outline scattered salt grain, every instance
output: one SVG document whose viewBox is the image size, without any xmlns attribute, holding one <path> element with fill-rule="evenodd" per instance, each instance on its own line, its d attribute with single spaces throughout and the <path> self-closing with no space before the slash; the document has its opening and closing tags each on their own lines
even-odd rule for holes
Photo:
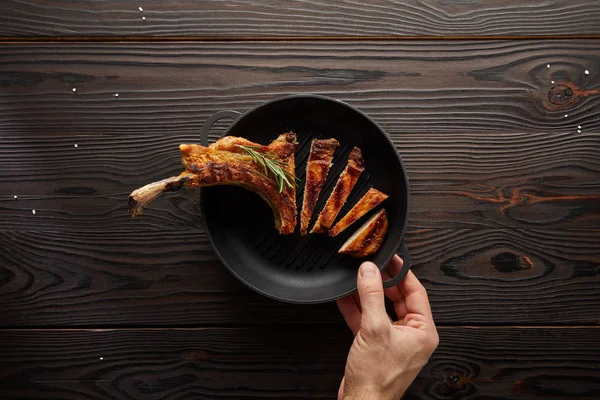
<svg viewBox="0 0 600 400">
<path fill-rule="evenodd" d="M 103 360 L 103 357 L 100 357 L 100 360 Z"/>
<path fill-rule="evenodd" d="M 564 117 L 567 118 L 568 118 L 568 114 L 565 114 Z"/>
<path fill-rule="evenodd" d="M 140 12 L 143 12 L 144 11 L 142 7 L 141 6 L 138 8 Z"/>
<path fill-rule="evenodd" d="M 582 132 L 579 128 L 577 131 L 578 133 L 582 133 Z"/>
<path fill-rule="evenodd" d="M 117 93 L 113 95 L 115 96 L 113 97 L 119 97 L 119 94 Z"/>
<path fill-rule="evenodd" d="M 590 71 L 589 73 L 589 70 L 585 70 L 584 73 L 587 75 L 589 75 Z"/>
<path fill-rule="evenodd" d="M 147 17 L 142 17 L 142 21 L 143 19 L 145 22 L 146 18 Z"/>
<path fill-rule="evenodd" d="M 580 125 L 578 125 L 578 129 L 582 129 L 582 126 Z"/>
<path fill-rule="evenodd" d="M 36 215 L 34 214 L 36 214 L 36 210 L 32 210 L 32 214 Z"/>
<path fill-rule="evenodd" d="M 551 81 L 552 84 L 556 83 L 554 82 L 556 81 Z"/>
<path fill-rule="evenodd" d="M 77 148 L 78 148 L 78 144 L 74 144 L 74 147 Z"/>
<path fill-rule="evenodd" d="M 549 69 L 551 67 L 550 64 L 547 64 L 546 68 Z"/>
<path fill-rule="evenodd" d="M 73 88 L 72 91 L 75 92 L 78 90 L 75 88 Z"/>
<path fill-rule="evenodd" d="M 19 197 L 16 195 L 14 195 L 13 198 L 16 199 Z"/>
</svg>

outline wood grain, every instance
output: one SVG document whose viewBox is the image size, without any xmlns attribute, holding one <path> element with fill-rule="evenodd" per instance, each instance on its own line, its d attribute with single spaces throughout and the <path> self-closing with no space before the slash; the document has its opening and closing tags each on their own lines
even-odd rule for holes
<svg viewBox="0 0 600 400">
<path fill-rule="evenodd" d="M 518 35 L 538 36 L 575 35 L 599 35 L 600 31 L 597 22 L 600 17 L 600 5 L 594 0 L 558 0 L 550 2 L 539 0 L 524 3 L 517 0 L 466 1 L 458 0 L 412 0 L 399 2 L 388 0 L 371 0 L 367 2 L 342 1 L 330 2 L 322 0 L 306 1 L 297 0 L 282 2 L 271 0 L 245 1 L 234 0 L 192 1 L 147 0 L 136 3 L 124 0 L 105 2 L 86 0 L 67 2 L 56 0 L 6 0 L 0 3 L 0 36 L 101 36 L 138 36 L 231 38 L 272 36 L 278 37 L 310 36 L 314 37 L 367 36 L 495 36 Z M 138 6 L 143 6 L 143 12 L 138 11 Z"/>
<path fill-rule="evenodd" d="M 201 124 L 213 113 L 225 109 L 244 111 L 264 101 L 292 93 L 319 93 L 348 101 L 373 117 L 390 135 L 406 162 L 412 190 L 411 229 L 406 239 L 414 260 L 413 270 L 427 288 L 441 338 L 441 346 L 404 398 L 408 399 L 596 399 L 600 397 L 598 325 L 600 312 L 600 157 L 600 44 L 582 37 L 600 37 L 598 1 L 429 0 L 353 2 L 245 0 L 183 1 L 148 0 L 138 4 L 122 1 L 5 0 L 0 7 L 0 115 L 0 369 L 0 398 L 95 399 L 107 398 L 166 399 L 334 398 L 352 339 L 334 304 L 299 306 L 271 301 L 244 287 L 218 261 L 203 229 L 196 193 L 181 193 L 161 199 L 139 220 L 128 219 L 126 195 L 141 184 L 180 172 L 177 144 L 198 141 Z M 457 325 L 547 325 L 565 327 L 463 327 Z M 6 43 L 54 39 L 89 43 Z M 224 132 L 228 122 L 217 123 L 212 139 Z M 399 40 L 438 37 L 449 40 Z"/>
<path fill-rule="evenodd" d="M 124 230 L 120 232 L 0 232 L 0 326 L 55 326 L 70 327 L 261 325 L 337 323 L 341 320 L 335 304 L 307 306 L 289 305 L 267 299 L 243 287 L 217 260 L 203 231 L 164 231 Z M 600 313 L 598 301 L 600 278 L 600 230 L 559 230 L 439 229 L 408 232 L 407 241 L 414 263 L 413 270 L 427 288 L 437 323 L 442 325 L 511 324 L 597 324 Z"/>
<path fill-rule="evenodd" d="M 101 399 L 105 398 L 152 399 L 175 399 L 184 398 L 223 399 L 274 398 L 279 399 L 306 398 L 333 399 L 342 376 L 346 355 L 352 339 L 346 328 L 340 324 L 334 327 L 278 328 L 201 329 L 181 330 L 1 330 L 0 337 L 3 344 L 0 348 L 0 380 L 4 399 L 30 398 L 49 399 Z M 525 400 L 533 398 L 572 399 L 595 399 L 600 393 L 598 365 L 600 354 L 597 328 L 440 328 L 440 346 L 405 396 L 409 399 L 443 399 L 472 398 Z"/>
<path fill-rule="evenodd" d="M 267 100 L 294 93 L 314 93 L 336 97 L 358 107 L 376 120 L 390 134 L 413 133 L 538 133 L 557 132 L 575 134 L 579 124 L 587 131 L 598 131 L 600 127 L 600 44 L 596 41 L 502 41 L 321 42 L 205 43 L 106 44 L 31 44 L 5 45 L 0 48 L 0 83 L 3 105 L 0 111 L 0 133 L 11 133 L 24 137 L 32 135 L 59 136 L 141 135 L 158 134 L 197 135 L 203 122 L 216 111 L 227 109 L 244 111 Z M 559 84 L 565 87 L 562 98 L 549 102 L 549 92 Z"/>
<path fill-rule="evenodd" d="M 596 228 L 600 218 L 600 134 L 586 130 L 582 133 L 488 134 L 418 134 L 398 133 L 391 136 L 403 158 L 409 175 L 413 200 L 409 219 L 412 228 L 532 227 L 537 228 Z M 0 219 L 3 230 L 57 229 L 75 231 L 138 229 L 199 229 L 202 225 L 197 199 L 189 192 L 170 194 L 151 205 L 142 217 L 132 220 L 127 215 L 127 196 L 134 189 L 147 183 L 179 174 L 182 168 L 178 148 L 179 143 L 199 142 L 198 134 L 183 135 L 167 132 L 163 135 L 79 136 L 72 135 L 51 137 L 5 134 L 0 139 Z"/>
<path fill-rule="evenodd" d="M 407 243 L 416 264 L 412 269 L 427 287 L 436 321 L 441 324 L 483 325 L 488 324 L 537 324 L 560 325 L 582 323 L 599 323 L 598 317 L 587 313 L 593 308 L 598 316 L 598 301 L 600 277 L 600 230 L 487 230 L 440 230 L 433 229 L 413 231 L 408 234 Z"/>
<path fill-rule="evenodd" d="M 514 400 L 538 398 L 567 399 L 595 399 L 600 393 L 600 387 L 598 383 L 599 372 L 594 366 L 599 362 L 598 328 L 555 328 L 539 329 L 517 328 L 440 328 L 440 346 L 429 363 L 409 390 L 406 399 L 473 399 Z"/>
<path fill-rule="evenodd" d="M 391 136 L 406 161 L 414 201 L 410 220 L 413 228 L 517 227 L 596 228 L 600 213 L 598 207 L 598 80 L 600 47 L 589 41 L 491 42 L 470 42 L 360 43 L 233 43 L 149 45 L 145 44 L 116 46 L 103 44 L 51 46 L 31 45 L 7 46 L 0 63 L 0 83 L 5 106 L 0 111 L 0 142 L 4 151 L 0 157 L 0 219 L 3 229 L 67 229 L 75 231 L 99 228 L 113 230 L 122 228 L 127 193 L 142 184 L 179 172 L 180 166 L 176 146 L 182 142 L 198 142 L 201 123 L 218 109 L 244 110 L 266 100 L 296 91 L 326 94 L 346 100 L 373 116 Z M 128 222 L 129 227 L 199 229 L 198 209 L 181 194 L 159 201 L 144 219 Z M 553 79 L 571 90 L 571 98 L 562 104 L 547 103 Z M 222 132 L 227 123 L 220 124 L 212 137 Z"/>
<path fill-rule="evenodd" d="M 339 319 L 335 305 L 302 306 L 285 304 L 270 300 L 247 289 L 222 266 L 211 249 L 205 233 L 201 231 L 180 232 L 176 231 L 158 233 L 132 231 L 123 233 L 65 234 L 56 232 L 0 233 L 0 248 L 5 249 L 0 255 L 0 306 L 3 310 L 0 325 L 5 326 L 181 326 L 278 324 L 289 323 L 326 323 Z"/>
<path fill-rule="evenodd" d="M 174 330 L 18 331 L 0 331 L 3 345 L 0 349 L 0 382 L 5 400 L 19 397 L 72 399 L 83 398 L 171 399 L 190 398 L 212 399 L 281 398 L 303 398 L 307 396 L 323 399 L 332 397 L 333 389 L 343 375 L 344 356 L 351 343 L 351 337 L 342 326 L 334 330 L 308 326 L 305 330 L 287 328 Z M 24 356 L 33 349 L 32 357 Z M 23 353 L 15 350 L 18 345 Z"/>
</svg>

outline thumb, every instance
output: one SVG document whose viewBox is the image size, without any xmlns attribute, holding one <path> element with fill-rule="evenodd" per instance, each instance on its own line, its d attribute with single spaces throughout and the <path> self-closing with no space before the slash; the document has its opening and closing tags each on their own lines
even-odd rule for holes
<svg viewBox="0 0 600 400">
<path fill-rule="evenodd" d="M 362 312 L 361 329 L 376 331 L 385 325 L 389 325 L 389 319 L 385 310 L 384 297 L 384 293 L 381 275 L 379 270 L 375 264 L 371 262 L 364 262 L 360 267 L 357 281 L 357 285 Z"/>
</svg>

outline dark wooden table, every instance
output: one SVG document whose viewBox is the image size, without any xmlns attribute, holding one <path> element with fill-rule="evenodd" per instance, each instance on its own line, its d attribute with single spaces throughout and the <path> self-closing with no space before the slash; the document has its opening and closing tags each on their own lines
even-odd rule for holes
<svg viewBox="0 0 600 400">
<path fill-rule="evenodd" d="M 337 97 L 367 112 L 391 135 L 408 168 L 413 198 L 407 242 L 415 261 L 414 272 L 428 288 L 442 344 L 404 398 L 409 399 L 600 399 L 600 126 L 600 3 L 594 0 L 421 0 L 393 1 L 158 0 L 128 1 L 2 0 L 0 8 L 0 399 L 191 399 L 334 398 L 352 338 L 333 304 L 298 307 L 262 298 L 236 281 L 220 264 L 206 239 L 196 202 L 183 192 L 155 202 L 142 219 L 130 220 L 127 211 L 127 194 L 140 185 L 181 171 L 178 143 L 199 141 L 199 129 L 208 116 L 221 109 L 245 110 L 266 100 L 293 93 L 316 93 Z M 213 140 L 227 127 L 224 121 L 212 133 Z"/>
</svg>

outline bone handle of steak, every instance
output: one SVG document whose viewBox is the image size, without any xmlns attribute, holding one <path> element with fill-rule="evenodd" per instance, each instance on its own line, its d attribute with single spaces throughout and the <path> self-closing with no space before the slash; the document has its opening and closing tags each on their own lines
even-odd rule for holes
<svg viewBox="0 0 600 400">
<path fill-rule="evenodd" d="M 141 214 L 144 208 L 150 203 L 168 191 L 175 191 L 181 188 L 183 185 L 189 178 L 185 176 L 175 176 L 151 183 L 132 192 L 129 198 L 129 212 L 133 218 Z"/>
<path fill-rule="evenodd" d="M 253 191 L 263 198 L 273 210 L 275 227 L 281 234 L 290 234 L 294 232 L 297 214 L 296 207 L 295 185 L 281 187 L 271 172 L 267 174 L 264 164 L 257 161 L 240 149 L 241 145 L 259 148 L 274 158 L 290 175 L 291 181 L 294 182 L 294 154 L 296 137 L 292 132 L 280 136 L 268 146 L 259 145 L 242 138 L 226 136 L 208 147 L 184 144 L 180 145 L 180 150 L 185 171 L 179 176 L 166 179 L 146 186 L 133 192 L 130 197 L 129 204 L 130 212 L 134 217 L 142 213 L 143 208 L 166 192 L 178 189 L 182 187 L 191 189 L 201 187 L 223 185 L 235 185 Z"/>
<path fill-rule="evenodd" d="M 190 164 L 191 172 L 184 172 L 180 176 L 168 178 L 145 186 L 133 192 L 129 198 L 129 211 L 133 217 L 140 215 L 146 206 L 166 192 L 177 190 L 181 188 L 191 188 L 222 185 L 240 186 L 257 194 L 267 202 L 273 211 L 275 227 L 282 234 L 290 234 L 294 232 L 296 218 L 294 205 L 295 190 L 286 187 L 282 193 L 278 191 L 273 180 L 260 173 L 261 169 L 244 168 L 241 164 L 233 167 L 225 163 L 207 163 L 203 164 Z M 283 220 L 282 215 L 284 211 L 287 217 Z M 290 196 L 285 195 L 287 191 L 291 191 Z"/>
</svg>

